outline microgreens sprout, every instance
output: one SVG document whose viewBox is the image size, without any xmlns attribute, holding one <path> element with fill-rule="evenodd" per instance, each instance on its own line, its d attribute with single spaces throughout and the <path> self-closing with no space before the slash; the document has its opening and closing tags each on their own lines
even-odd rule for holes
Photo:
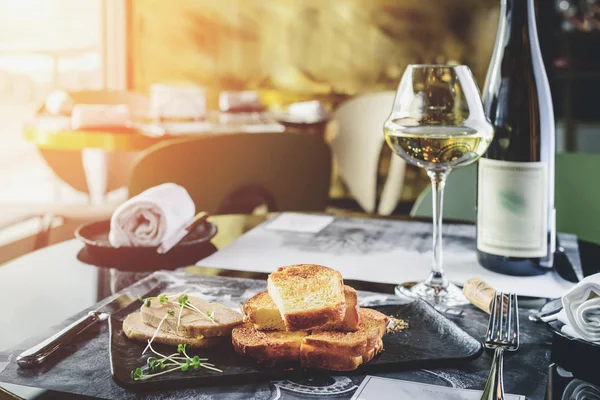
<svg viewBox="0 0 600 400">
<path fill-rule="evenodd" d="M 164 305 L 168 303 L 169 301 L 168 297 L 166 295 L 162 294 L 158 297 L 158 298 L 161 305 Z"/>
<path fill-rule="evenodd" d="M 152 337 L 148 342 L 148 344 L 144 349 L 141 355 L 145 354 L 146 350 L 151 347 L 151 344 L 160 330 L 161 327 L 166 318 L 170 316 L 174 316 L 174 312 L 171 310 L 167 310 L 165 314 L 158 325 L 157 328 Z"/>
<path fill-rule="evenodd" d="M 147 379 L 179 370 L 183 372 L 189 371 L 190 367 L 197 372 L 200 368 L 204 368 L 213 371 L 222 373 L 223 371 L 215 367 L 213 364 L 203 362 L 209 360 L 206 358 L 201 358 L 197 355 L 190 357 L 186 352 L 187 344 L 178 344 L 177 352 L 169 356 L 165 356 L 153 349 L 149 341 L 148 346 L 153 353 L 162 358 L 152 357 L 147 358 L 147 370 L 151 373 L 144 373 L 143 368 L 137 368 L 131 372 L 131 378 L 136 381 Z"/>
<path fill-rule="evenodd" d="M 177 323 L 177 329 L 179 329 L 180 324 L 181 320 L 181 316 L 186 303 L 188 303 L 188 297 L 186 294 L 182 294 L 177 300 L 177 301 L 179 304 L 179 313 Z"/>
<path fill-rule="evenodd" d="M 145 299 L 140 296 L 138 296 L 138 299 L 142 302 L 144 306 L 149 307 L 150 307 L 151 303 L 151 298 L 145 298 Z"/>
<path fill-rule="evenodd" d="M 151 306 L 151 301 L 157 298 L 161 306 L 165 305 L 169 303 L 169 298 L 166 294 L 161 294 L 157 297 L 153 297 L 143 298 L 140 296 L 138 296 L 138 299 L 142 302 L 144 306 L 149 307 Z"/>
<path fill-rule="evenodd" d="M 187 302 L 188 304 L 188 298 L 187 294 L 182 294 L 177 300 L 177 301 L 182 307 L 186 305 Z"/>
<path fill-rule="evenodd" d="M 171 301 L 171 304 L 179 306 L 179 313 L 178 317 L 177 328 L 179 328 L 182 314 L 184 308 L 194 311 L 198 313 L 206 319 L 210 320 L 213 324 L 218 325 L 214 318 L 214 311 L 210 311 L 207 313 L 205 313 L 192 304 L 189 300 L 188 295 L 184 292 L 176 296 L 171 295 L 165 297 L 174 297 L 178 296 L 176 301 Z"/>
<path fill-rule="evenodd" d="M 183 372 L 187 372 L 190 366 L 190 360 L 188 359 L 186 359 L 185 363 L 181 364 L 181 366 L 180 367 Z"/>
<path fill-rule="evenodd" d="M 143 375 L 142 369 L 138 367 L 133 371 L 132 371 L 131 375 L 132 379 L 136 381 L 142 379 Z"/>
</svg>

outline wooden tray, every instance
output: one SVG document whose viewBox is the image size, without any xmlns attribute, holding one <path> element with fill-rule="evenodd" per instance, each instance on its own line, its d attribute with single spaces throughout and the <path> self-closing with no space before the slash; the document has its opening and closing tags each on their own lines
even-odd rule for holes
<svg viewBox="0 0 600 400">
<path fill-rule="evenodd" d="M 392 334 L 387 334 L 383 337 L 384 351 L 370 362 L 362 365 L 356 371 L 350 372 L 361 374 L 404 369 L 436 368 L 460 365 L 478 357 L 483 351 L 482 344 L 457 326 L 424 301 L 418 300 L 403 304 L 371 307 L 387 315 L 406 320 L 410 324 L 407 330 Z M 110 323 L 110 351 L 111 371 L 114 379 L 119 385 L 131 390 L 144 390 L 178 388 L 186 386 L 225 385 L 295 376 L 342 375 L 351 374 L 347 372 L 341 373 L 301 369 L 286 370 L 274 368 L 260 368 L 252 359 L 239 355 L 229 346 L 212 349 L 193 349 L 190 354 L 206 357 L 219 368 L 223 370 L 223 374 L 204 370 L 173 373 L 142 381 L 134 381 L 131 377 L 131 371 L 144 365 L 149 355 L 140 356 L 145 344 L 130 340 L 122 333 L 122 321 L 127 315 L 140 307 L 142 303 L 138 302 L 111 317 Z M 157 351 L 174 352 L 174 346 L 166 346 L 156 345 Z"/>
</svg>

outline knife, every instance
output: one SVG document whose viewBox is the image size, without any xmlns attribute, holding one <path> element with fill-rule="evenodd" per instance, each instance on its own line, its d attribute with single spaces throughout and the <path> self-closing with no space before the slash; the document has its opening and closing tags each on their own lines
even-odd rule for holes
<svg viewBox="0 0 600 400">
<path fill-rule="evenodd" d="M 113 314 L 123 309 L 138 300 L 138 296 L 146 297 L 150 293 L 155 290 L 166 286 L 166 283 L 157 277 L 152 277 L 134 284 L 129 290 L 115 298 L 111 298 L 102 305 L 79 319 L 49 338 L 34 346 L 18 355 L 16 359 L 18 365 L 22 368 L 30 368 L 39 366 L 53 354 L 57 351 L 73 341 L 82 332 L 99 321 L 105 321 Z"/>
<path fill-rule="evenodd" d="M 157 254 L 164 254 L 171 250 L 177 244 L 200 224 L 205 222 L 209 215 L 208 213 L 204 212 L 200 212 L 190 221 L 185 224 L 173 234 L 169 237 L 164 239 L 161 243 L 157 249 Z"/>
</svg>

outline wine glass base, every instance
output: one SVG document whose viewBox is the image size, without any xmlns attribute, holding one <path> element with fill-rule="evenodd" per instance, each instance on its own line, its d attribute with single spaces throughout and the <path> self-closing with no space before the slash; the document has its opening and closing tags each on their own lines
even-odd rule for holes
<svg viewBox="0 0 600 400">
<path fill-rule="evenodd" d="M 462 293 L 462 290 L 455 285 L 450 284 L 445 288 L 438 291 L 422 282 L 418 283 L 410 282 L 396 286 L 395 291 L 396 295 L 406 297 L 423 299 L 435 307 L 436 306 L 454 307 L 469 304 L 469 302 Z"/>
</svg>

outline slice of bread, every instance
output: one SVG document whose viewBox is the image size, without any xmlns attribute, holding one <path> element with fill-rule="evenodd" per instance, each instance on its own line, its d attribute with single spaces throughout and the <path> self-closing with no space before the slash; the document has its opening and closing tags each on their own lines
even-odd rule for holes
<svg viewBox="0 0 600 400">
<path fill-rule="evenodd" d="M 331 331 L 317 330 L 313 331 L 312 334 L 304 339 L 303 344 L 314 347 L 333 354 L 344 354 L 354 356 L 363 356 L 376 347 L 386 330 L 389 318 L 383 314 L 375 310 L 364 308 L 360 308 L 361 321 L 358 331 L 354 332 Z"/>
<path fill-rule="evenodd" d="M 269 295 L 275 303 L 281 314 L 287 331 L 308 330 L 317 328 L 327 324 L 341 323 L 344 318 L 346 308 L 342 275 L 337 271 L 323 266 L 308 264 L 281 267 L 275 272 L 270 274 L 267 281 L 267 287 Z"/>
<path fill-rule="evenodd" d="M 369 362 L 372 358 L 383 350 L 383 342 L 379 337 L 374 347 L 367 350 L 364 354 L 355 356 L 347 354 L 343 354 L 333 353 L 325 349 L 309 345 L 303 343 L 301 350 L 301 366 L 307 368 L 311 368 L 338 371 L 352 371 L 359 367 L 361 364 Z"/>
<path fill-rule="evenodd" d="M 244 321 L 252 323 L 255 329 L 260 330 L 269 330 L 282 331 L 287 330 L 278 308 L 266 291 L 257 294 L 245 302 L 242 308 L 244 315 Z M 344 292 L 346 307 L 343 322 L 326 324 L 325 326 L 320 327 L 320 329 L 327 329 L 349 331 L 357 331 L 360 319 L 357 293 L 352 287 L 345 285 Z"/>
<path fill-rule="evenodd" d="M 360 316 L 357 292 L 351 287 L 347 285 L 344 285 L 344 292 L 346 307 L 344 317 L 341 323 L 329 323 L 318 329 L 327 330 L 356 331 L 359 329 L 360 320 Z"/>
<path fill-rule="evenodd" d="M 284 322 L 278 309 L 274 302 L 266 291 L 257 294 L 249 299 L 243 304 L 242 309 L 244 316 L 244 322 L 251 323 L 256 330 L 262 330 L 285 331 L 286 329 Z"/>
<path fill-rule="evenodd" d="M 207 337 L 230 336 L 232 328 L 243 323 L 243 317 L 240 313 L 222 305 L 204 300 L 193 296 L 188 296 L 188 301 L 194 306 L 204 313 L 209 313 L 213 315 L 214 321 L 198 312 L 187 308 L 182 309 L 180 322 L 178 327 L 178 317 L 180 309 L 178 304 L 169 304 L 161 305 L 158 300 L 152 301 L 149 307 L 143 306 L 140 309 L 144 323 L 156 328 L 163 318 L 168 310 L 174 311 L 176 317 L 167 317 L 161 326 L 161 330 L 180 336 L 194 338 L 200 336 Z M 176 303 L 176 297 L 171 298 Z"/>
<path fill-rule="evenodd" d="M 300 349 L 302 340 L 307 334 L 307 332 L 301 331 L 290 332 L 280 331 L 258 331 L 250 324 L 246 324 L 232 329 L 232 344 L 237 352 L 255 359 L 259 363 L 266 366 L 297 364 L 300 358 Z"/>
<path fill-rule="evenodd" d="M 154 342 L 174 346 L 181 344 L 185 344 L 195 348 L 205 348 L 227 344 L 229 341 L 229 337 L 215 337 L 207 338 L 200 336 L 193 338 L 179 336 L 168 332 L 162 331 L 162 326 L 161 329 L 154 338 Z M 123 330 L 126 336 L 133 340 L 141 341 L 145 343 L 152 338 L 157 328 L 149 326 L 144 323 L 140 312 L 136 312 L 127 316 L 123 322 Z"/>
<path fill-rule="evenodd" d="M 285 331 L 258 331 L 249 323 L 233 329 L 232 334 L 232 342 L 237 352 L 251 357 L 264 365 L 272 366 L 285 364 L 290 365 L 300 365 L 307 368 L 323 369 L 341 371 L 350 371 L 367 362 L 383 350 L 382 337 L 387 327 L 388 317 L 374 310 L 368 309 L 360 309 L 361 321 L 357 332 L 328 331 L 313 331 L 312 335 L 302 331 L 289 332 Z"/>
</svg>

